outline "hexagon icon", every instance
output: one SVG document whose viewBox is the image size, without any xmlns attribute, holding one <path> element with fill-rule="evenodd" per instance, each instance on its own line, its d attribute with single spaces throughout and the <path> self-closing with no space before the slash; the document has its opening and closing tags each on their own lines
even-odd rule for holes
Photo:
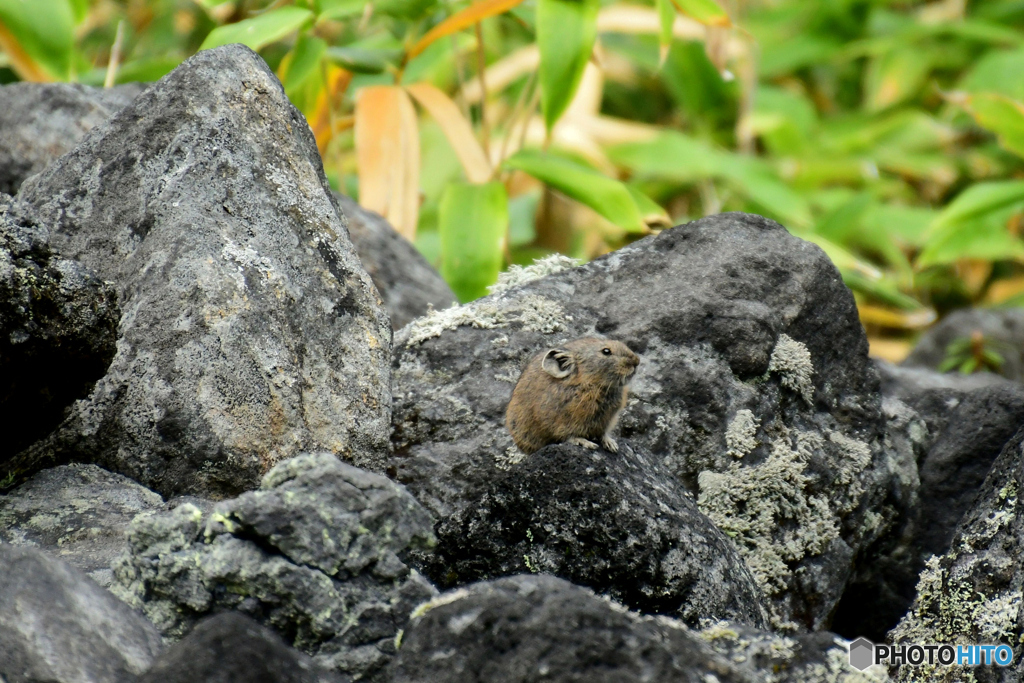
<svg viewBox="0 0 1024 683">
<path fill-rule="evenodd" d="M 874 663 L 874 659 L 873 655 L 874 649 L 874 644 L 865 638 L 861 637 L 853 641 L 849 644 L 849 657 L 850 665 L 861 672 L 866 669 Z"/>
</svg>

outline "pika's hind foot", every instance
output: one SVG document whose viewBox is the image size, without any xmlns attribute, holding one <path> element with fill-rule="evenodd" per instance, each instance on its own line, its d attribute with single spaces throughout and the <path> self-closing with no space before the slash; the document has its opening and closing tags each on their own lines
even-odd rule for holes
<svg viewBox="0 0 1024 683">
<path fill-rule="evenodd" d="M 578 445 L 590 450 L 595 450 L 599 447 L 597 444 L 591 441 L 584 438 L 578 437 L 572 437 L 568 442 L 574 445 Z"/>
<path fill-rule="evenodd" d="M 606 435 L 602 439 L 602 446 L 608 451 L 616 455 L 618 451 L 618 446 L 616 441 L 611 437 Z"/>
</svg>

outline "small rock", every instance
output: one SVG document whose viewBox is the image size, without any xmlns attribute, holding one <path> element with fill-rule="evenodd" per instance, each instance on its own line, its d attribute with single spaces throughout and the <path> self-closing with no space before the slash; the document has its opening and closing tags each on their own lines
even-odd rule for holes
<svg viewBox="0 0 1024 683">
<path fill-rule="evenodd" d="M 94 465 L 71 464 L 42 471 L 17 488 L 0 497 L 0 542 L 41 548 L 83 572 L 103 587 L 109 586 L 112 579 L 111 564 L 127 550 L 126 532 L 131 521 L 139 513 L 163 509 L 163 500 L 159 495 L 122 476 L 108 472 Z"/>
<path fill-rule="evenodd" d="M 206 619 L 198 623 L 185 638 L 169 647 L 140 679 L 140 683 L 342 683 L 338 676 L 319 667 L 306 655 L 286 645 L 275 632 L 236 612 L 227 612 Z"/>
<path fill-rule="evenodd" d="M 937 369 L 946 358 L 949 345 L 956 340 L 969 339 L 976 332 L 980 332 L 988 340 L 997 344 L 992 348 L 1005 360 L 997 374 L 1018 382 L 1024 381 L 1024 308 L 1010 309 L 967 309 L 955 311 L 924 333 L 903 363 L 904 366 Z"/>
<path fill-rule="evenodd" d="M 129 554 L 115 565 L 114 593 L 143 611 L 167 637 L 180 638 L 203 616 L 228 609 L 245 613 L 286 637 L 288 643 L 311 656 L 323 666 L 364 681 L 383 681 L 381 672 L 394 652 L 396 638 L 415 606 L 437 594 L 428 581 L 408 566 L 406 559 L 412 551 L 424 551 L 434 543 L 429 515 L 403 487 L 383 477 L 345 464 L 329 453 L 301 455 L 278 465 L 265 476 L 260 490 L 217 504 L 209 515 L 187 503 L 167 513 L 138 516 L 129 530 Z"/>
<path fill-rule="evenodd" d="M 392 671 L 393 683 L 532 683 L 539 680 L 554 683 L 618 683 L 624 681 L 663 683 L 751 682 L 765 679 L 740 672 L 680 623 L 668 619 L 643 617 L 558 578 L 542 575 L 525 575 L 478 583 L 442 595 L 418 609 L 402 640 Z"/>
<path fill-rule="evenodd" d="M 145 88 L 143 84 L 131 83 L 107 89 L 68 83 L 38 83 L 18 82 L 0 87 L 0 100 L 5 104 L 0 110 L 0 192 L 15 194 L 26 178 L 42 170 L 55 159 L 73 149 L 85 134 L 131 102 Z"/>
<path fill-rule="evenodd" d="M 107 369 L 114 355 L 119 312 L 114 288 L 80 263 L 60 257 L 51 250 L 46 221 L 26 227 L 14 222 L 9 215 L 10 197 L 0 194 L 0 431 L 4 436 L 0 446 L 0 491 L 42 467 L 35 463 L 21 465 L 9 462 L 13 456 L 36 440 L 44 437 L 60 424 L 66 409 L 77 399 L 84 398 Z"/>
<path fill-rule="evenodd" d="M 149 667 L 162 648 L 160 635 L 143 617 L 78 571 L 36 549 L 0 543 L 0 675 L 9 683 L 129 683 Z"/>
</svg>

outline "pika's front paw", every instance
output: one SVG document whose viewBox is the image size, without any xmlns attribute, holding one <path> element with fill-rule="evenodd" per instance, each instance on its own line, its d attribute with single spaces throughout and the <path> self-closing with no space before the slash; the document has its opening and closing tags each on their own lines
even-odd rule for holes
<svg viewBox="0 0 1024 683">
<path fill-rule="evenodd" d="M 597 444 L 591 441 L 584 438 L 578 437 L 574 437 L 569 440 L 570 444 L 581 446 L 587 449 L 594 450 L 598 448 Z"/>
<path fill-rule="evenodd" d="M 604 436 L 602 439 L 602 446 L 608 451 L 616 455 L 618 451 L 618 446 L 616 441 L 612 437 L 608 436 Z"/>
</svg>

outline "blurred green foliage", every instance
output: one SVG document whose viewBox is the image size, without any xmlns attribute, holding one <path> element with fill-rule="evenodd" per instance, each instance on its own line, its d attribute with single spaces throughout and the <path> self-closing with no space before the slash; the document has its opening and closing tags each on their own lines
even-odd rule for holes
<svg viewBox="0 0 1024 683">
<path fill-rule="evenodd" d="M 103 84 L 119 22 L 126 27 L 116 82 L 157 79 L 199 49 L 240 40 L 260 52 L 314 128 L 331 182 L 386 214 L 441 270 L 463 300 L 481 295 L 502 267 L 557 250 L 586 260 L 671 224 L 726 210 L 754 211 L 771 217 L 825 249 L 857 296 L 861 315 L 879 354 L 899 357 L 913 334 L 953 308 L 971 305 L 1024 305 L 1024 245 L 1021 234 L 1024 186 L 1024 0 L 653 0 L 649 3 L 612 0 L 277 0 L 0 0 L 0 80 L 71 80 Z M 403 87 L 429 83 L 451 99 L 452 106 L 414 99 L 423 108 L 412 138 L 405 120 L 390 132 L 420 150 L 393 163 L 419 164 L 400 179 L 416 205 L 392 216 L 393 207 L 373 204 L 369 183 L 392 182 L 360 166 L 389 167 L 360 136 L 359 93 L 369 86 Z M 476 139 L 459 147 L 457 130 Z M 470 128 L 457 128 L 456 110 Z"/>
</svg>

